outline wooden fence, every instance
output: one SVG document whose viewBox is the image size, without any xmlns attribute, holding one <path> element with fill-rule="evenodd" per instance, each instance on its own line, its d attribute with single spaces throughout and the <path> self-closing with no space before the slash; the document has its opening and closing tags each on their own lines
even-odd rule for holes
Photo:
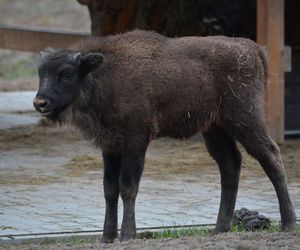
<svg viewBox="0 0 300 250">
<path fill-rule="evenodd" d="M 0 48 L 24 51 L 36 52 L 40 51 L 46 47 L 63 48 L 67 47 L 73 43 L 81 39 L 88 37 L 89 35 L 88 33 L 68 32 L 64 32 L 52 30 L 44 28 L 34 28 L 26 26 L 18 26 L 4 25 L 0 25 Z"/>
</svg>

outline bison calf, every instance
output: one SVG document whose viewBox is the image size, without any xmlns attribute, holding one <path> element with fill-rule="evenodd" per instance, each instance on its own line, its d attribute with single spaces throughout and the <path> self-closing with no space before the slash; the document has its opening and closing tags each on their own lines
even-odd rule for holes
<svg viewBox="0 0 300 250">
<path fill-rule="evenodd" d="M 267 77 L 266 61 L 262 52 L 256 44 L 246 39 L 219 36 L 213 37 L 192 37 L 168 38 L 153 32 L 134 31 L 119 35 L 88 39 L 66 50 L 60 49 L 47 49 L 41 53 L 39 72 L 40 85 L 34 103 L 35 108 L 44 116 L 51 120 L 60 122 L 71 121 L 89 138 L 93 140 L 95 146 L 102 149 L 104 164 L 104 190 L 106 205 L 103 242 L 112 242 L 117 235 L 117 208 L 119 193 L 123 201 L 124 211 L 121 232 L 121 240 L 133 239 L 136 233 L 135 214 L 135 203 L 147 147 L 150 141 L 158 137 L 167 136 L 175 138 L 187 138 L 199 132 L 203 134 L 208 151 L 218 164 L 221 175 L 221 202 L 215 232 L 224 232 L 229 231 L 236 200 L 242 158 L 235 141 L 240 142 L 252 156 L 258 160 L 273 184 L 278 197 L 283 229 L 291 229 L 295 224 L 295 213 L 289 196 L 283 167 L 278 146 L 268 136 L 264 118 L 263 97 L 264 84 Z"/>
</svg>

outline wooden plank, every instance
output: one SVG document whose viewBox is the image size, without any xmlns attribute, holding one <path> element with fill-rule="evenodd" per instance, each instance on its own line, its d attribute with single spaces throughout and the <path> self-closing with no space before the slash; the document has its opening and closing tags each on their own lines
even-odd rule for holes
<svg viewBox="0 0 300 250">
<path fill-rule="evenodd" d="M 268 9 L 267 28 L 268 32 L 267 39 L 268 54 L 269 74 L 269 78 L 266 91 L 267 95 L 267 119 L 269 127 L 269 131 L 271 135 L 278 143 L 282 143 L 284 140 L 284 0 L 268 0 Z"/>
<path fill-rule="evenodd" d="M 134 16 L 135 11 L 137 3 L 137 1 L 135 0 L 127 0 L 125 5 L 123 9 L 121 11 L 117 19 L 114 32 L 117 33 L 125 32 L 130 26 L 130 22 L 131 23 Z"/>
<path fill-rule="evenodd" d="M 268 0 L 257 0 L 257 12 L 256 25 L 257 39 L 257 43 L 263 47 L 267 56 L 268 56 L 267 49 L 268 26 Z M 266 86 L 264 94 L 264 99 L 265 103 L 264 105 L 266 116 L 267 117 L 268 117 L 268 107 L 267 105 L 268 101 L 267 86 Z M 268 119 L 267 118 L 267 123 L 268 123 Z M 269 124 L 266 125 L 268 125 L 269 128 Z"/>
<path fill-rule="evenodd" d="M 267 43 L 268 30 L 267 29 L 268 11 L 268 5 L 267 7 L 268 0 L 257 0 L 257 17 L 256 21 L 257 35 L 257 43 L 260 45 L 266 45 Z"/>
<path fill-rule="evenodd" d="M 274 140 L 279 143 L 282 143 L 284 139 L 284 66 L 284 0 L 257 0 L 257 43 L 267 47 L 267 55 L 269 67 L 269 73 L 268 82 L 265 91 L 265 108 L 266 112 L 268 129 L 269 133 Z"/>
<path fill-rule="evenodd" d="M 85 38 L 90 35 L 85 33 L 65 32 L 56 31 L 45 29 L 35 28 L 23 26 L 0 25 L 0 48 L 24 51 L 37 52 L 47 47 L 60 48 L 65 48 L 81 39 Z"/>
<path fill-rule="evenodd" d="M 292 72 L 292 47 L 287 45 L 285 45 L 284 48 L 284 72 Z M 268 51 L 266 45 L 262 45 L 260 46 L 261 48 L 264 52 L 267 57 L 268 55 Z"/>
</svg>

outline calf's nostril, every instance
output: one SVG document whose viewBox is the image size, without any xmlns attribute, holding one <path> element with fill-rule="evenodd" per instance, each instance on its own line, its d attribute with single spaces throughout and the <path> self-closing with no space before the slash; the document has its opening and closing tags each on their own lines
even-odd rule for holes
<svg viewBox="0 0 300 250">
<path fill-rule="evenodd" d="M 46 107 L 48 103 L 45 99 L 44 101 L 39 103 L 39 106 L 42 108 Z"/>
<path fill-rule="evenodd" d="M 45 99 L 36 97 L 33 102 L 36 107 L 41 108 L 45 108 L 48 104 L 49 102 Z"/>
</svg>

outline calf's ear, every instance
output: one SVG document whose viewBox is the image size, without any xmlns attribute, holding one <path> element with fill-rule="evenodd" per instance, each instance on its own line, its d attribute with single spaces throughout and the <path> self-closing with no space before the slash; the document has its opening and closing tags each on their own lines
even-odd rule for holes
<svg viewBox="0 0 300 250">
<path fill-rule="evenodd" d="M 46 47 L 43 51 L 40 51 L 40 55 L 41 59 L 44 59 L 48 57 L 49 55 L 50 54 L 55 52 L 55 49 L 54 49 L 50 47 Z"/>
<path fill-rule="evenodd" d="M 93 71 L 99 67 L 99 66 L 102 62 L 104 58 L 102 54 L 100 53 L 94 52 L 93 52 L 83 55 L 80 56 L 80 68 L 82 73 L 84 74 L 88 74 L 88 73 Z"/>
</svg>

